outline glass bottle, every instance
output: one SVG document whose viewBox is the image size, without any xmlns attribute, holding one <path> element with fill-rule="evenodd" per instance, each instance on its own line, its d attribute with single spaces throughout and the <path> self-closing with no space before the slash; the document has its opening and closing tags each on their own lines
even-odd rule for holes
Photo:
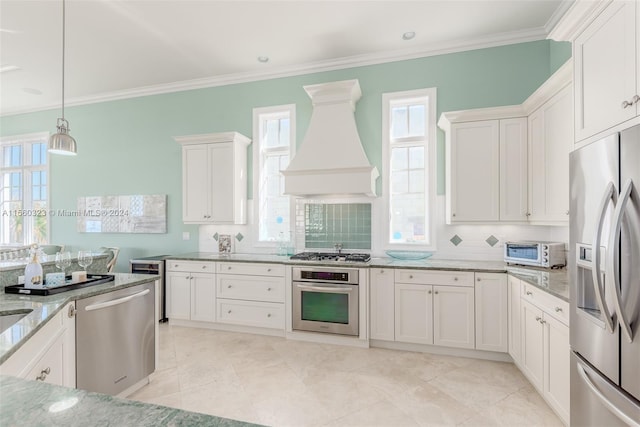
<svg viewBox="0 0 640 427">
<path fill-rule="evenodd" d="M 41 265 L 38 259 L 38 246 L 35 244 L 30 247 L 30 261 L 25 268 L 25 278 L 24 287 L 30 289 L 43 289 L 43 270 Z"/>
</svg>

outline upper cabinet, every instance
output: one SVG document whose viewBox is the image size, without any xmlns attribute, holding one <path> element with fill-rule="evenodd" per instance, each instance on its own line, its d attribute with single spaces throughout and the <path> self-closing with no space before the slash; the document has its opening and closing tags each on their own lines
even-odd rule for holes
<svg viewBox="0 0 640 427">
<path fill-rule="evenodd" d="M 640 66 L 638 62 L 640 45 L 637 34 L 640 20 L 640 13 L 637 2 L 613 0 L 579 35 L 573 43 L 575 94 L 575 131 L 576 141 L 580 141 L 640 115 Z"/>
<path fill-rule="evenodd" d="M 250 139 L 236 132 L 221 133 L 176 137 L 175 140 L 182 145 L 183 195 L 183 223 L 200 224 L 246 224 L 247 162 L 247 149 Z"/>
<path fill-rule="evenodd" d="M 571 84 L 571 62 L 568 62 L 521 105 L 460 111 L 443 113 L 437 125 L 446 132 L 446 218 L 448 223 L 489 223 L 496 222 L 565 225 L 569 218 L 569 176 L 568 171 L 569 153 L 573 145 L 573 110 Z"/>
</svg>

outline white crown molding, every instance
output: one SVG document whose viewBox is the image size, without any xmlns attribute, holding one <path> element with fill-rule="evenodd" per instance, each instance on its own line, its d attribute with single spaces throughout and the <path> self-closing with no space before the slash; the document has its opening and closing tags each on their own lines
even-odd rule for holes
<svg viewBox="0 0 640 427">
<path fill-rule="evenodd" d="M 494 107 L 465 110 L 446 112 L 442 113 L 438 121 L 438 127 L 448 133 L 452 123 L 457 123 L 488 120 L 493 120 L 515 118 L 528 116 L 556 94 L 563 88 L 572 82 L 573 74 L 573 61 L 569 60 L 562 66 L 520 105 L 515 105 Z"/>
<path fill-rule="evenodd" d="M 461 40 L 424 47 L 353 56 L 292 66 L 275 68 L 265 71 L 237 73 L 213 77 L 197 79 L 143 87 L 82 97 L 78 97 L 66 99 L 65 106 L 70 107 L 154 95 L 251 82 L 309 74 L 336 70 L 408 60 L 426 57 L 508 45 L 543 40 L 547 37 L 547 32 L 544 27 L 536 28 L 492 35 L 468 40 Z M 0 112 L 1 117 L 59 108 L 59 103 L 40 106 L 9 110 Z"/>
<path fill-rule="evenodd" d="M 568 8 L 563 15 L 549 32 L 547 38 L 557 41 L 568 41 L 573 42 L 584 29 L 607 7 L 612 0 L 576 0 Z"/>
</svg>

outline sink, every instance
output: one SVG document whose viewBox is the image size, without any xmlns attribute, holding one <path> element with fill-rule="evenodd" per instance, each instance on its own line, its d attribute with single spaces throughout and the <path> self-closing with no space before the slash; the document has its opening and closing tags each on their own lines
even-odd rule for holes
<svg viewBox="0 0 640 427">
<path fill-rule="evenodd" d="M 18 310 L 13 310 L 7 313 L 0 312 L 0 333 L 1 333 L 8 329 L 20 320 L 26 316 L 34 310 L 30 309 L 20 309 Z"/>
</svg>

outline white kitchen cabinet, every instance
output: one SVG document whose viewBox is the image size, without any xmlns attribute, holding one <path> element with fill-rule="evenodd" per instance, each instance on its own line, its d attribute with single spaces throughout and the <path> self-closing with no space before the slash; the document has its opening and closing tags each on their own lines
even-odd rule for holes
<svg viewBox="0 0 640 427">
<path fill-rule="evenodd" d="M 522 286 L 524 294 L 521 300 L 521 329 L 522 337 L 521 370 L 565 423 L 569 425 L 570 403 L 570 352 L 569 329 L 568 325 L 565 321 L 565 302 L 545 293 L 539 294 L 539 299 L 535 294 L 527 295 L 529 285 Z"/>
<path fill-rule="evenodd" d="M 175 320 L 189 320 L 211 322 L 215 321 L 215 310 L 216 306 L 215 295 L 215 262 L 179 261 L 167 260 L 166 287 L 167 297 L 167 318 Z"/>
<path fill-rule="evenodd" d="M 221 133 L 176 137 L 175 140 L 182 145 L 183 195 L 183 222 L 195 224 L 246 224 L 247 150 L 250 139 L 236 132 Z"/>
<path fill-rule="evenodd" d="M 424 344 L 432 344 L 450 347 L 469 348 L 474 348 L 474 318 L 473 314 L 474 306 L 473 273 L 426 270 L 411 270 L 397 269 L 395 273 L 395 341 L 402 342 Z"/>
<path fill-rule="evenodd" d="M 507 276 L 502 273 L 475 273 L 475 349 L 482 350 L 507 353 L 508 349 L 508 291 Z"/>
<path fill-rule="evenodd" d="M 509 329 L 508 343 L 509 353 L 516 365 L 521 366 L 521 281 L 510 275 L 508 277 L 508 331 Z"/>
<path fill-rule="evenodd" d="M 640 80 L 640 68 L 637 61 L 640 46 L 636 35 L 639 24 L 637 1 L 613 0 L 575 40 L 573 44 L 575 95 L 575 131 L 576 141 L 581 141 L 638 115 L 640 107 L 640 91 L 638 87 Z"/>
<path fill-rule="evenodd" d="M 447 218 L 450 223 L 465 222 L 482 222 L 495 221 L 499 220 L 499 164 L 500 160 L 499 139 L 499 120 L 489 120 L 485 121 L 462 123 L 457 123 L 451 126 L 451 134 L 447 146 L 447 182 Z"/>
<path fill-rule="evenodd" d="M 527 158 L 527 122 L 525 117 L 500 120 L 491 120 L 457 123 L 451 125 L 450 137 L 447 142 L 448 189 L 447 196 L 447 216 L 450 223 L 466 222 L 527 221 L 527 176 L 526 172 Z"/>
<path fill-rule="evenodd" d="M 564 224 L 569 222 L 569 154 L 573 147 L 573 128 L 571 124 L 573 116 L 572 87 L 568 85 L 531 114 L 528 119 L 528 129 L 529 135 L 528 142 L 528 191 L 529 221 L 533 223 L 550 224 Z"/>
<path fill-rule="evenodd" d="M 394 341 L 395 337 L 394 326 L 394 273 L 393 269 L 375 268 L 370 268 L 370 338 L 389 341 Z"/>
<path fill-rule="evenodd" d="M 472 287 L 452 286 L 433 286 L 433 343 L 436 345 L 461 348 L 474 348 L 474 290 Z"/>
<path fill-rule="evenodd" d="M 217 264 L 216 292 L 217 310 L 216 322 L 221 323 L 284 330 L 285 326 L 285 269 L 283 265 L 266 263 L 248 263 L 222 262 Z"/>
<path fill-rule="evenodd" d="M 395 341 L 422 344 L 433 344 L 433 287 L 429 285 L 399 283 L 395 283 Z"/>
<path fill-rule="evenodd" d="M 0 374 L 12 376 L 75 388 L 76 384 L 75 341 L 75 318 L 73 314 L 75 307 L 75 302 L 71 302 L 64 307 L 31 338 L 8 359 L 0 367 Z"/>
</svg>

